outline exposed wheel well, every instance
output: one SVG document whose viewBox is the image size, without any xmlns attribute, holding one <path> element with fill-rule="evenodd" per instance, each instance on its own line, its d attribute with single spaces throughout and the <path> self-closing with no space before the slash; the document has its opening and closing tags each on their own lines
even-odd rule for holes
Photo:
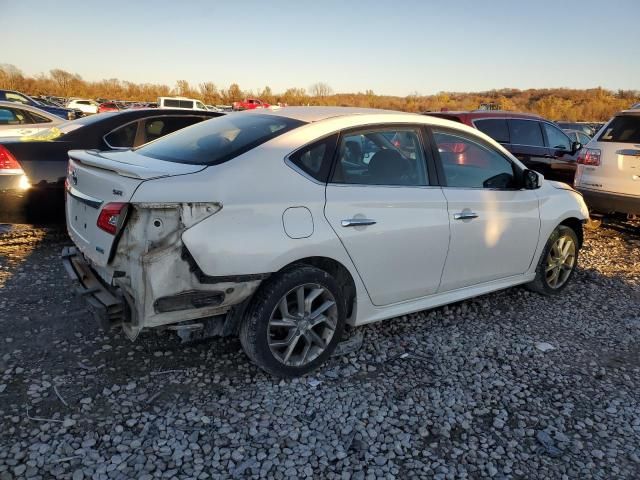
<svg viewBox="0 0 640 480">
<path fill-rule="evenodd" d="M 573 217 L 572 218 L 568 218 L 562 221 L 559 225 L 564 225 L 572 229 L 575 233 L 578 238 L 579 247 L 582 247 L 584 238 L 583 233 L 583 221 L 577 218 Z"/>
<path fill-rule="evenodd" d="M 351 317 L 355 308 L 356 290 L 355 283 L 351 274 L 347 268 L 339 262 L 327 257 L 309 257 L 295 261 L 282 268 L 281 271 L 301 264 L 315 267 L 325 271 L 334 277 L 334 278 L 341 287 L 346 303 L 347 320 Z"/>
</svg>

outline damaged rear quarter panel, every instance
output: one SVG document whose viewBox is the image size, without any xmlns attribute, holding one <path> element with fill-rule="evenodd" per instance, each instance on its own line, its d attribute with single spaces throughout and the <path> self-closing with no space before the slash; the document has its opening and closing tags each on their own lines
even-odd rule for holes
<svg viewBox="0 0 640 480">
<path fill-rule="evenodd" d="M 222 205 L 218 203 L 149 203 L 132 205 L 126 225 L 117 246 L 111 265 L 113 272 L 120 271 L 125 275 L 114 275 L 113 282 L 127 293 L 133 311 L 131 325 L 124 329 L 133 338 L 143 328 L 155 327 L 224 313 L 232 306 L 244 300 L 254 292 L 261 281 L 201 284 L 182 255 L 183 245 L 180 237 L 184 231 L 221 210 Z M 155 312 L 154 303 L 159 298 L 177 295 L 189 291 L 224 292 L 224 300 L 220 305 L 161 313 Z"/>
</svg>

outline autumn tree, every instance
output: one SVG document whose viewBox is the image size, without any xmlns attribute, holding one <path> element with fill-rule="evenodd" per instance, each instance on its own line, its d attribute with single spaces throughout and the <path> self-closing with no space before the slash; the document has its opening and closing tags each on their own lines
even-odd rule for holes
<svg viewBox="0 0 640 480">
<path fill-rule="evenodd" d="M 221 102 L 222 98 L 216 86 L 213 82 L 204 82 L 199 85 L 199 92 L 201 97 L 206 104 L 211 105 L 219 104 Z"/>
<path fill-rule="evenodd" d="M 229 88 L 225 93 L 224 98 L 226 102 L 231 103 L 243 100 L 244 95 L 238 84 L 234 83 L 229 86 Z"/>
</svg>

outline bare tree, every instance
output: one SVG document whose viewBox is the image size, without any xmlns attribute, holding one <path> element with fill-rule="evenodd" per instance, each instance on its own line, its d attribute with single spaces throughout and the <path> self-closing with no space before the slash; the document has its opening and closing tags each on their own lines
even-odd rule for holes
<svg viewBox="0 0 640 480">
<path fill-rule="evenodd" d="M 309 89 L 311 96 L 323 98 L 328 96 L 332 94 L 333 92 L 332 88 L 326 83 L 323 82 L 319 82 L 312 85 Z"/>
<path fill-rule="evenodd" d="M 18 89 L 20 84 L 24 81 L 24 77 L 22 72 L 18 68 L 13 65 L 9 64 L 0 64 L 0 86 L 5 89 L 14 90 Z"/>
</svg>

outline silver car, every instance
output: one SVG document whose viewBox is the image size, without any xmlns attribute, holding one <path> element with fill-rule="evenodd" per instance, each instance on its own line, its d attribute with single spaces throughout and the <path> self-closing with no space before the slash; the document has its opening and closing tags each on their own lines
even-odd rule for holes
<svg viewBox="0 0 640 480">
<path fill-rule="evenodd" d="M 38 108 L 13 102 L 0 101 L 0 137 L 18 137 L 32 135 L 38 132 L 52 127 L 65 121 L 65 120 L 52 114 Z"/>
</svg>

